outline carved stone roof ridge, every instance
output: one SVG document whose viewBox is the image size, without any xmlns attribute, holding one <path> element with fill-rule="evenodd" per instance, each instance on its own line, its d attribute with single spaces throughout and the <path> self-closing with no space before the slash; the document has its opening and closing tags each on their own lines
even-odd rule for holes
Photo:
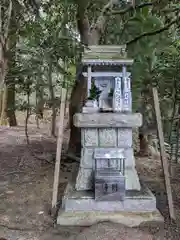
<svg viewBox="0 0 180 240">
<path fill-rule="evenodd" d="M 121 64 L 132 65 L 133 63 L 133 59 L 131 59 L 127 58 L 126 45 L 91 45 L 93 46 L 88 46 L 87 49 L 85 49 L 83 56 L 82 61 L 84 65 L 123 65 Z"/>
</svg>

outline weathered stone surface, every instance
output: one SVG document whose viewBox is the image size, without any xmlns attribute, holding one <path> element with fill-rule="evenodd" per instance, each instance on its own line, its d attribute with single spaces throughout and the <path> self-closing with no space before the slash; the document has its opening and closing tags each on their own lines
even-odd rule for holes
<svg viewBox="0 0 180 240">
<path fill-rule="evenodd" d="M 112 169 L 114 170 L 104 169 L 99 169 L 101 170 L 96 170 L 95 175 L 95 200 L 98 201 L 120 201 L 124 201 L 125 193 L 126 192 L 125 187 L 125 177 L 119 171 Z M 106 185 L 103 184 L 106 183 Z"/>
<path fill-rule="evenodd" d="M 95 224 L 99 222 L 106 222 L 108 221 L 116 223 L 120 223 L 130 227 L 135 227 L 140 225 L 141 223 L 155 221 L 163 222 L 163 219 L 161 215 L 158 210 L 157 210 L 153 212 L 138 212 L 138 211 L 133 213 L 131 212 L 113 212 L 115 213 L 109 212 L 99 212 L 93 211 L 89 212 L 85 211 L 73 211 L 67 212 L 62 209 L 61 209 L 58 216 L 57 220 L 57 224 L 64 226 L 89 226 Z"/>
<path fill-rule="evenodd" d="M 133 168 L 125 168 L 125 173 L 126 181 L 125 186 L 126 184 L 126 190 L 140 190 L 141 188 L 138 175 L 136 170 L 133 166 Z"/>
<path fill-rule="evenodd" d="M 82 149 L 81 154 L 81 159 L 80 166 L 84 168 L 89 168 L 89 169 L 93 168 L 94 169 L 95 164 L 93 155 L 94 153 L 94 148 L 86 148 L 86 147 Z M 125 148 L 124 151 L 125 163 L 125 167 L 134 167 L 135 165 L 135 160 L 133 152 L 133 148 Z M 107 164 L 107 162 L 103 161 L 103 160 L 98 163 L 100 164 L 105 164 L 104 166 L 108 165 Z M 118 162 L 116 163 L 116 161 L 112 161 L 113 163 L 114 164 L 118 164 L 113 166 L 115 167 L 116 165 L 119 169 L 119 165 L 120 166 Z M 108 149 L 104 148 L 102 148 L 106 151 L 108 151 Z M 109 150 L 110 152 L 112 148 L 110 148 Z M 118 151 L 118 148 L 114 148 L 117 149 Z"/>
<path fill-rule="evenodd" d="M 82 147 L 81 154 L 81 159 L 80 166 L 84 168 L 93 168 L 94 164 L 94 157 L 93 159 L 94 152 L 94 148 L 90 147 L 91 148 L 84 147 L 83 149 Z"/>
<path fill-rule="evenodd" d="M 94 158 L 97 159 L 119 159 L 124 158 L 124 149 L 122 148 L 95 148 L 94 151 Z"/>
<path fill-rule="evenodd" d="M 99 112 L 99 108 L 98 107 L 94 108 L 96 107 L 83 107 L 82 112 L 85 113 L 92 113 Z"/>
<path fill-rule="evenodd" d="M 82 139 L 82 146 L 87 146 L 106 147 L 124 147 L 122 148 L 132 147 L 132 129 L 130 128 L 99 128 L 101 129 L 93 128 L 89 128 L 85 129 L 81 129 Z"/>
<path fill-rule="evenodd" d="M 94 181 L 93 170 L 91 169 L 87 169 L 80 167 L 78 173 L 76 181 L 76 189 L 79 190 L 89 190 L 93 189 L 93 179 Z"/>
<path fill-rule="evenodd" d="M 94 177 L 94 172 L 92 168 L 90 169 L 85 168 L 81 167 L 80 167 L 76 181 L 76 189 L 79 190 L 89 190 L 93 189 Z M 136 170 L 133 166 L 132 168 L 128 167 L 130 168 L 125 168 L 126 186 L 126 190 L 140 190 L 140 187 L 139 178 Z"/>
<path fill-rule="evenodd" d="M 102 147 L 116 147 L 117 145 L 117 140 L 116 129 L 114 128 L 106 128 L 108 129 L 102 128 L 104 129 L 99 129 L 99 146 Z"/>
<path fill-rule="evenodd" d="M 121 223 L 128 226 L 137 226 L 142 222 L 155 220 L 158 221 L 163 221 L 162 217 L 159 213 L 156 208 L 156 200 L 151 191 L 144 186 L 143 185 L 141 191 L 130 191 L 126 193 L 126 198 L 124 204 L 119 201 L 113 203 L 111 202 L 96 202 L 94 199 L 94 193 L 91 191 L 76 191 L 72 184 L 68 184 L 62 202 L 62 208 L 59 213 L 57 221 L 58 224 L 67 226 L 74 225 L 88 226 L 101 221 L 110 221 L 114 222 Z"/>
<path fill-rule="evenodd" d="M 109 164 L 107 160 L 101 159 L 102 160 L 98 160 L 96 164 L 97 168 L 109 168 L 107 167 L 112 168 L 119 170 L 120 170 L 123 164 L 119 162 L 121 161 L 119 160 L 113 159 L 109 160 Z"/>
<path fill-rule="evenodd" d="M 83 128 L 87 127 L 89 128 L 93 128 L 98 127 L 96 128 L 101 128 L 116 127 L 114 128 L 120 127 L 124 127 L 128 128 L 133 127 L 138 127 L 142 125 L 142 115 L 139 113 L 129 114 L 113 113 L 93 113 L 89 114 L 85 113 L 78 113 L 74 115 L 74 125 L 77 127 Z"/>
<path fill-rule="evenodd" d="M 67 186 L 66 192 L 67 196 L 64 196 L 64 199 L 62 200 L 65 211 L 84 211 L 91 212 L 89 211 L 121 212 L 151 212 L 156 211 L 156 199 L 149 189 L 145 188 L 142 189 L 142 191 L 129 191 L 127 195 L 127 192 L 123 202 L 119 201 L 95 201 L 94 199 L 94 195 L 93 191 L 86 196 L 86 191 L 77 192 L 75 191 L 74 190 L 72 186 Z"/>
<path fill-rule="evenodd" d="M 85 129 L 81 130 L 84 132 L 82 133 L 84 136 L 82 140 L 83 147 L 84 146 L 90 147 L 94 146 L 97 147 L 98 145 L 98 130 L 95 128 L 91 129 Z"/>
<path fill-rule="evenodd" d="M 133 148 L 126 148 L 124 149 L 125 161 L 125 168 L 132 167 L 136 166 L 135 165 L 135 161 Z"/>
<path fill-rule="evenodd" d="M 118 133 L 117 141 L 118 143 L 118 147 L 132 147 L 132 129 L 130 128 L 119 128 L 117 129 Z"/>
<path fill-rule="evenodd" d="M 94 157 L 94 149 L 92 148 L 83 148 L 81 152 L 81 161 L 80 166 L 84 168 L 88 168 L 91 169 L 91 168 L 95 169 L 95 161 L 93 155 Z M 105 160 L 98 160 L 97 167 L 99 168 L 106 167 L 104 168 L 108 167 L 108 162 Z M 115 168 L 119 169 L 120 167 L 120 162 L 115 159 L 113 160 L 111 160 L 111 165 L 114 169 Z M 104 147 L 103 149 L 107 151 L 106 147 L 105 149 Z"/>
</svg>

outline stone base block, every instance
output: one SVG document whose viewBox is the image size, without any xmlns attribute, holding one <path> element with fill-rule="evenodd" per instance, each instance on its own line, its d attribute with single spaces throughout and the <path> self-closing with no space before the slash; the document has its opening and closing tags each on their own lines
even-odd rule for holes
<svg viewBox="0 0 180 240">
<path fill-rule="evenodd" d="M 158 210 L 154 212 L 151 213 L 147 212 L 143 213 L 139 212 L 132 213 L 130 212 L 117 212 L 113 213 L 95 212 L 65 212 L 62 208 L 59 212 L 59 215 L 57 219 L 57 224 L 61 225 L 62 226 L 90 226 L 99 222 L 106 222 L 108 221 L 116 223 L 122 224 L 129 227 L 136 227 L 145 222 L 149 222 L 154 221 L 163 222 L 163 218 L 159 212 Z"/>
<path fill-rule="evenodd" d="M 156 208 L 156 200 L 152 193 L 147 188 L 143 187 L 140 192 L 136 191 L 132 191 L 126 192 L 126 197 L 124 202 L 117 201 L 115 202 L 99 202 L 94 200 L 94 196 L 93 192 L 83 191 L 75 192 L 74 186 L 68 183 L 62 203 L 62 207 L 59 212 L 57 220 L 57 224 L 69 226 L 88 226 L 94 224 L 98 222 L 106 221 L 110 221 L 123 224 L 131 227 L 136 226 L 144 222 L 151 221 L 163 221 L 162 216 Z"/>
</svg>

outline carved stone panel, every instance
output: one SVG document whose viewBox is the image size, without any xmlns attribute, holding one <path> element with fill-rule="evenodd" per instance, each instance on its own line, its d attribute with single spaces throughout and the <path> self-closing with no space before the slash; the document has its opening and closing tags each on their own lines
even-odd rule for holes
<svg viewBox="0 0 180 240">
<path fill-rule="evenodd" d="M 84 129 L 83 132 L 83 142 L 82 140 L 83 146 L 90 146 L 88 147 L 98 146 L 98 130 L 95 128 L 86 128 L 88 129 Z"/>
<path fill-rule="evenodd" d="M 102 147 L 116 147 L 117 145 L 117 138 L 116 129 L 114 128 L 101 128 L 103 129 L 99 129 L 99 146 Z"/>
<path fill-rule="evenodd" d="M 118 128 L 118 146 L 121 147 L 132 147 L 132 129 L 130 128 Z"/>
</svg>

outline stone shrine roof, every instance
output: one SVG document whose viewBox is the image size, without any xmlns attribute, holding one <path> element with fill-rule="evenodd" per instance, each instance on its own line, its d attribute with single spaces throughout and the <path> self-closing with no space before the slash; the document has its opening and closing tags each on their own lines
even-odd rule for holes
<svg viewBox="0 0 180 240">
<path fill-rule="evenodd" d="M 127 58 L 126 47 L 125 45 L 118 46 L 116 45 L 98 45 L 96 46 L 89 46 L 88 49 L 86 49 L 83 55 L 82 61 L 84 65 L 127 65 L 132 65 L 133 63 L 133 59 L 129 59 Z"/>
</svg>

